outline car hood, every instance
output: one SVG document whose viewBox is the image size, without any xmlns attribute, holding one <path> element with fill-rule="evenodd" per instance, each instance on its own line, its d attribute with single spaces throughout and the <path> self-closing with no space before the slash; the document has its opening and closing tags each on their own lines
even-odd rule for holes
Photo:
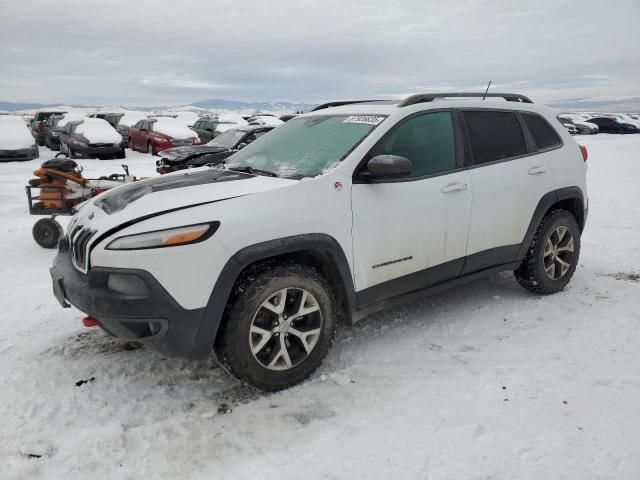
<svg viewBox="0 0 640 480">
<path fill-rule="evenodd" d="M 298 183 L 298 180 L 253 175 L 214 168 L 204 167 L 165 175 L 123 185 L 108 191 L 83 204 L 72 222 L 103 231 L 157 215 L 191 207 L 229 200 L 239 197 L 284 187 Z"/>
<path fill-rule="evenodd" d="M 229 149 L 220 146 L 208 145 L 203 145 L 199 146 L 190 146 L 176 147 L 164 150 L 160 152 L 160 156 L 171 161 L 180 161 L 199 156 L 215 153 L 227 152 Z"/>
</svg>

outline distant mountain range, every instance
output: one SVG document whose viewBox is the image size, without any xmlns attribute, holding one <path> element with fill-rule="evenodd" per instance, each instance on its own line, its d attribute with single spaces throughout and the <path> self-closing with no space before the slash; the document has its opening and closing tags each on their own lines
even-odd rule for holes
<svg viewBox="0 0 640 480">
<path fill-rule="evenodd" d="M 149 111 L 164 110 L 188 109 L 221 110 L 239 110 L 282 111 L 307 111 L 316 106 L 311 104 L 290 102 L 245 102 L 232 100 L 216 99 L 209 99 L 178 107 L 174 106 L 159 106 L 151 107 L 147 106 L 143 107 L 134 106 L 128 107 L 119 107 L 135 110 Z M 47 104 L 28 102 L 12 102 L 0 101 L 0 110 L 9 111 L 15 111 L 41 109 L 62 107 L 87 108 L 104 109 L 104 107 L 85 105 L 68 105 L 60 103 L 51 103 Z"/>
<path fill-rule="evenodd" d="M 0 101 L 0 111 L 18 111 L 62 107 L 69 107 L 85 109 L 107 110 L 111 108 L 147 111 L 159 111 L 168 110 L 172 111 L 187 110 L 236 111 L 260 111 L 283 112 L 309 111 L 316 105 L 312 104 L 291 102 L 245 102 L 233 100 L 217 99 L 211 99 L 195 102 L 189 105 L 180 106 L 134 107 L 107 107 L 80 105 L 64 105 L 60 103 L 53 103 L 49 104 L 26 102 L 10 102 Z M 599 100 L 587 98 L 575 98 L 546 102 L 548 106 L 555 108 L 578 111 L 601 111 L 605 110 L 614 111 L 640 112 L 640 96 L 617 100 Z"/>
</svg>

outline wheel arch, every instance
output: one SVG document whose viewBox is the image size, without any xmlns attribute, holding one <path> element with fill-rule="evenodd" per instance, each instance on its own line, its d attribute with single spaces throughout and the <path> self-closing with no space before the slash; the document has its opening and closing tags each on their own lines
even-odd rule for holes
<svg viewBox="0 0 640 480">
<path fill-rule="evenodd" d="M 220 326 L 234 287 L 243 274 L 261 265 L 272 263 L 295 263 L 312 267 L 322 275 L 332 287 L 340 309 L 344 316 L 349 317 L 356 311 L 355 290 L 351 271 L 345 252 L 335 238 L 325 234 L 314 233 L 287 237 L 259 243 L 244 248 L 235 253 L 227 262 L 217 279 L 205 310 L 199 334 L 211 340 L 210 345 L 214 344 Z"/>
<path fill-rule="evenodd" d="M 535 234 L 544 217 L 550 212 L 557 209 L 564 209 L 570 212 L 575 218 L 582 233 L 586 222 L 586 213 L 584 196 L 582 188 L 575 186 L 566 187 L 549 192 L 541 198 L 533 214 L 531 221 L 517 255 L 516 261 L 520 261 L 524 259 Z"/>
</svg>

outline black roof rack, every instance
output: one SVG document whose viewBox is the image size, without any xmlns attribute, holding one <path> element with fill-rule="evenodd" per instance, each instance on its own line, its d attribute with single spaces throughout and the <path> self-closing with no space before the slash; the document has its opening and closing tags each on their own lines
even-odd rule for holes
<svg viewBox="0 0 640 480">
<path fill-rule="evenodd" d="M 439 98 L 482 98 L 486 97 L 495 98 L 503 98 L 508 101 L 524 103 L 533 103 L 533 101 L 524 95 L 509 93 L 460 92 L 451 92 L 449 93 L 415 94 L 408 97 L 401 101 L 398 105 L 398 107 L 403 107 L 421 103 L 429 102 Z"/>
<path fill-rule="evenodd" d="M 352 100 L 348 101 L 336 101 L 325 103 L 315 107 L 311 111 L 316 111 L 329 108 L 346 105 L 352 104 L 367 103 L 377 102 L 382 100 Z"/>
</svg>

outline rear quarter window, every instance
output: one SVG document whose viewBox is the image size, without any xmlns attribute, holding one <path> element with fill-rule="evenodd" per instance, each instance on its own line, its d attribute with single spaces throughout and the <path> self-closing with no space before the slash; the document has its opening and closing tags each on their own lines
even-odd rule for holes
<svg viewBox="0 0 640 480">
<path fill-rule="evenodd" d="M 556 130 L 540 115 L 533 113 L 522 113 L 522 117 L 527 127 L 533 138 L 538 150 L 542 150 L 554 148 L 560 146 L 562 142 Z"/>
</svg>

